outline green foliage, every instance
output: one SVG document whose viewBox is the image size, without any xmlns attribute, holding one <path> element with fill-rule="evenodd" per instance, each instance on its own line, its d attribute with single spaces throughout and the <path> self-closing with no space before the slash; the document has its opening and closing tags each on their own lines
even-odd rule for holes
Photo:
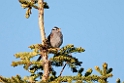
<svg viewBox="0 0 124 83">
<path fill-rule="evenodd" d="M 14 78 L 14 76 L 10 78 L 7 78 L 0 76 L 0 82 L 3 83 L 29 83 L 27 81 L 23 79 L 18 75 L 17 74 Z"/>
<path fill-rule="evenodd" d="M 30 73 L 30 76 L 26 76 L 22 78 L 21 76 L 17 75 L 10 78 L 5 78 L 7 77 L 0 76 L 0 83 L 60 83 L 64 82 L 69 83 L 75 82 L 76 83 L 91 83 L 95 82 L 104 83 L 108 83 L 108 78 L 112 77 L 113 76 L 112 71 L 113 70 L 112 68 L 108 68 L 108 64 L 106 63 L 103 64 L 101 70 L 99 66 L 95 66 L 95 70 L 101 75 L 96 75 L 92 74 L 93 70 L 93 69 L 90 68 L 85 71 L 87 72 L 84 72 L 84 68 L 81 67 L 82 61 L 79 61 L 75 56 L 74 58 L 73 53 L 81 53 L 85 51 L 86 50 L 81 47 L 76 47 L 73 45 L 67 45 L 61 48 L 53 48 L 49 47 L 48 42 L 47 43 L 45 39 L 44 41 L 44 45 L 40 44 L 37 44 L 29 46 L 29 48 L 33 51 L 29 52 L 21 52 L 14 55 L 14 56 L 20 60 L 16 61 L 13 61 L 11 65 L 11 66 L 16 67 L 22 65 L 24 69 Z M 50 74 L 49 77 L 46 82 L 42 81 L 43 80 L 38 80 L 39 78 L 41 79 L 43 75 L 43 67 L 44 63 L 42 60 L 42 51 L 43 53 L 44 49 L 47 54 L 47 58 L 48 57 L 50 53 L 51 55 L 52 53 L 53 57 L 49 57 L 50 66 L 51 66 L 49 70 L 50 70 Z M 33 8 L 38 9 L 37 2 L 38 4 L 38 0 L 19 0 L 19 1 L 21 4 L 22 8 L 27 9 L 26 14 L 26 18 L 29 18 L 31 13 L 31 9 Z M 72 72 L 72 73 L 74 72 L 78 75 L 74 76 L 61 76 L 62 72 L 61 71 L 59 76 L 56 75 L 56 71 L 53 66 L 58 67 L 63 67 L 62 69 L 64 70 L 65 66 L 68 65 Z M 43 4 L 43 8 L 45 9 L 49 9 L 49 7 L 47 3 L 45 1 Z M 36 60 L 33 59 L 38 56 L 39 56 L 40 56 L 40 59 Z M 116 83 L 121 83 L 120 79 L 118 79 L 117 78 Z M 64 65 L 64 67 L 62 66 Z"/>
<path fill-rule="evenodd" d="M 92 73 L 92 69 L 91 68 L 87 70 L 84 76 L 88 76 Z"/>
<path fill-rule="evenodd" d="M 115 81 L 117 82 L 115 83 L 124 83 L 124 81 L 122 82 L 121 81 L 119 78 Z"/>
<path fill-rule="evenodd" d="M 31 11 L 32 8 L 38 9 L 37 2 L 38 4 L 38 0 L 19 0 L 20 4 L 21 2 L 21 7 L 25 9 L 27 8 L 27 9 L 25 17 L 28 18 L 29 18 L 32 12 Z M 44 2 L 43 6 L 44 6 L 45 9 L 49 9 L 49 7 L 47 3 L 48 2 Z"/>
<path fill-rule="evenodd" d="M 0 82 L 11 83 L 41 83 L 45 83 L 40 80 L 37 80 L 37 78 L 41 78 L 43 74 L 43 68 L 42 57 L 39 61 L 31 59 L 33 58 L 40 55 L 40 50 L 45 49 L 47 49 L 48 56 L 49 54 L 53 54 L 53 57 L 49 58 L 51 66 L 49 79 L 48 79 L 46 83 L 53 83 L 57 82 L 58 83 L 64 82 L 71 83 L 74 81 L 77 83 L 82 83 L 86 82 L 90 83 L 91 82 L 96 81 L 100 83 L 107 83 L 107 80 L 108 78 L 113 76 L 111 72 L 112 72 L 112 68 L 108 68 L 108 67 L 107 63 L 104 63 L 101 70 L 98 66 L 95 66 L 96 71 L 98 71 L 99 72 L 101 76 L 95 75 L 92 74 L 92 70 L 93 71 L 90 67 L 84 74 L 83 76 L 84 68 L 83 68 L 80 67 L 82 63 L 81 61 L 78 61 L 78 59 L 71 55 L 74 53 L 80 53 L 86 51 L 83 48 L 79 47 L 74 47 L 74 45 L 67 45 L 61 48 L 62 49 L 52 48 L 48 47 L 45 43 L 45 45 L 39 44 L 34 44 L 36 45 L 32 45 L 28 47 L 31 48 L 32 52 L 24 52 L 18 53 L 14 55 L 17 58 L 21 60 L 17 61 L 13 61 L 12 63 L 12 66 L 15 67 L 21 65 L 23 65 L 24 69 L 31 73 L 30 76 L 26 76 L 23 78 L 22 78 L 18 75 L 14 77 L 8 78 L 2 77 L 1 75 L 0 80 Z M 71 68 L 72 72 L 77 72 L 77 75 L 75 76 L 56 76 L 56 72 L 53 67 L 54 66 L 58 67 L 62 67 L 65 62 L 70 68 Z"/>
</svg>

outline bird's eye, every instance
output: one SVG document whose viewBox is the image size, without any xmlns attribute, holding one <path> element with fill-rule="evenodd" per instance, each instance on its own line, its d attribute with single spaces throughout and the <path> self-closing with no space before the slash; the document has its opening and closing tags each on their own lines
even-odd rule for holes
<svg viewBox="0 0 124 83">
<path fill-rule="evenodd" d="M 56 28 L 54 28 L 51 30 L 56 30 Z"/>
</svg>

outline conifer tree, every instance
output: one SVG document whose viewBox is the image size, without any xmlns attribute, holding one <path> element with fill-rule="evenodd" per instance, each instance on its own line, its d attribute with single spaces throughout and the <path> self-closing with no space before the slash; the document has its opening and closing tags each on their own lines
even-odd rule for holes
<svg viewBox="0 0 124 83">
<path fill-rule="evenodd" d="M 112 77 L 113 76 L 112 71 L 113 70 L 112 68 L 108 68 L 108 64 L 107 63 L 103 63 L 102 68 L 95 66 L 95 70 L 100 73 L 97 75 L 92 74 L 92 70 L 93 71 L 90 67 L 86 72 L 84 72 L 84 68 L 81 67 L 82 61 L 79 61 L 75 56 L 74 58 L 73 53 L 81 53 L 85 51 L 85 49 L 81 47 L 75 47 L 74 45 L 70 45 L 70 44 L 58 49 L 59 48 L 53 48 L 49 47 L 45 33 L 44 22 L 44 9 L 49 9 L 49 5 L 43 0 L 19 0 L 20 4 L 21 4 L 22 8 L 26 9 L 26 12 L 25 17 L 28 19 L 30 17 L 32 8 L 35 8 L 39 13 L 39 18 L 38 16 L 39 22 L 39 27 L 41 38 L 41 43 L 39 44 L 35 44 L 28 47 L 31 49 L 31 52 L 23 52 L 17 53 L 14 55 L 15 57 L 21 59 L 17 61 L 13 61 L 11 65 L 14 67 L 16 67 L 22 65 L 23 65 L 23 67 L 26 71 L 30 72 L 30 74 L 29 76 L 21 77 L 20 75 L 12 76 L 11 78 L 7 78 L 2 76 L 0 76 L 0 83 L 63 83 L 61 82 L 68 83 L 91 83 L 95 82 L 104 83 L 108 83 L 108 78 Z M 67 64 L 72 71 L 73 72 L 77 73 L 77 75 L 75 76 L 62 76 L 62 73 Z M 62 67 L 62 69 L 58 77 L 56 73 L 58 73 L 53 67 L 53 66 L 58 67 Z M 38 60 L 34 60 L 31 58 L 37 57 L 35 56 L 39 56 Z M 118 78 L 116 81 L 116 83 L 121 83 L 120 79 Z M 53 54 L 53 57 L 48 58 L 49 56 L 49 54 Z"/>
</svg>

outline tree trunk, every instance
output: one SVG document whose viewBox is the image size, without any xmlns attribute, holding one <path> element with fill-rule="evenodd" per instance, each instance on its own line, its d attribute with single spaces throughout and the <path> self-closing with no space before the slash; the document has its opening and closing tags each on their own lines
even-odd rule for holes
<svg viewBox="0 0 124 83">
<path fill-rule="evenodd" d="M 44 45 L 44 42 L 42 42 L 46 39 L 44 25 L 44 6 L 43 2 L 45 1 L 41 0 L 38 0 L 38 4 L 39 10 L 38 8 L 39 12 L 39 25 L 41 38 L 42 40 L 41 39 L 42 45 Z M 42 51 L 41 49 L 41 55 L 43 63 L 43 68 L 44 72 L 42 77 L 42 81 L 46 81 L 48 79 L 49 75 L 49 67 L 50 67 L 48 58 L 47 51 L 43 49 Z"/>
<path fill-rule="evenodd" d="M 44 41 L 46 37 L 45 36 L 44 21 L 44 9 L 43 2 L 45 1 L 41 0 L 38 0 L 39 13 L 39 21 L 40 33 L 42 41 L 41 41 L 43 45 L 43 39 Z"/>
</svg>

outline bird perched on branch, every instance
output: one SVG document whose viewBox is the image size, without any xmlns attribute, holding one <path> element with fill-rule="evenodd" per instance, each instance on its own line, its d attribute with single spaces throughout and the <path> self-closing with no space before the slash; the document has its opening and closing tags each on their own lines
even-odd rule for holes
<svg viewBox="0 0 124 83">
<path fill-rule="evenodd" d="M 47 40 L 50 46 L 50 47 L 57 48 L 58 48 L 62 45 L 63 41 L 63 36 L 60 28 L 56 27 L 54 27 L 51 31 L 51 32 L 47 39 L 49 40 Z"/>
<path fill-rule="evenodd" d="M 47 38 L 47 41 L 46 41 L 49 46 L 50 47 L 54 48 L 58 48 L 62 45 L 63 41 L 63 36 L 61 31 L 60 28 L 56 27 L 54 27 L 51 31 L 51 32 Z M 38 66 L 34 66 L 29 69 L 32 70 L 35 68 L 38 68 Z M 40 57 L 36 60 L 39 61 L 42 57 L 43 56 L 38 56 Z"/>
<path fill-rule="evenodd" d="M 55 27 L 53 28 L 52 28 L 51 32 L 47 38 L 47 42 L 46 40 L 48 47 L 52 48 L 50 47 L 54 48 L 57 48 L 59 51 L 59 47 L 62 45 L 63 41 L 63 35 L 60 28 L 56 27 Z M 38 62 L 41 58 L 41 55 L 37 60 Z"/>
</svg>

